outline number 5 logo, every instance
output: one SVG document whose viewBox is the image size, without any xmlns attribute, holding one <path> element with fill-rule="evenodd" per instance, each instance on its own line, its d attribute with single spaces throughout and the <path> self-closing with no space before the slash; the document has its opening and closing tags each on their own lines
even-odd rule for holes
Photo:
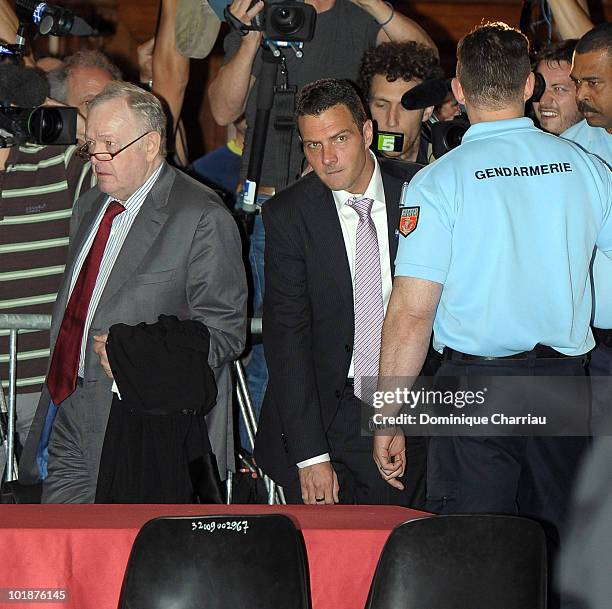
<svg viewBox="0 0 612 609">
<path fill-rule="evenodd" d="M 379 135 L 378 149 L 382 151 L 389 152 L 393 152 L 395 147 L 395 137 L 388 135 Z"/>
</svg>

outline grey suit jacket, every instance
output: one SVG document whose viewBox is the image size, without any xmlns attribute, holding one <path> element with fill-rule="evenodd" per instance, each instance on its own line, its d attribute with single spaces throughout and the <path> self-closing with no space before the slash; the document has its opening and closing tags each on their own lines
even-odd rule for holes
<svg viewBox="0 0 612 609">
<path fill-rule="evenodd" d="M 141 322 L 154 323 L 160 314 L 175 315 L 180 319 L 199 320 L 207 326 L 211 337 L 209 362 L 215 373 L 219 387 L 218 401 L 208 420 L 212 443 L 222 476 L 228 466 L 233 468 L 233 460 L 230 375 L 227 367 L 243 350 L 245 341 L 247 289 L 239 235 L 233 219 L 214 192 L 166 164 L 137 215 L 108 279 L 88 333 L 85 360 L 84 381 L 96 383 L 96 403 L 92 406 L 100 411 L 98 431 L 103 435 L 112 398 L 111 382 L 105 374 L 93 349 L 93 335 L 106 333 L 114 323 L 136 324 Z M 70 280 L 77 256 L 107 195 L 94 188 L 77 201 L 72 217 L 68 258 L 63 281 L 54 309 L 51 330 L 51 347 L 53 351 L 69 295 Z M 45 385 L 20 463 L 20 480 L 26 483 L 36 481 L 39 474 L 35 458 L 48 407 L 49 396 Z"/>
</svg>

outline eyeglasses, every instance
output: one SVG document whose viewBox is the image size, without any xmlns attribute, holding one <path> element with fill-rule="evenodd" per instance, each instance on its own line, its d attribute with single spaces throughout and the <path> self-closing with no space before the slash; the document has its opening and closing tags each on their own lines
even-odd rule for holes
<svg viewBox="0 0 612 609">
<path fill-rule="evenodd" d="M 89 141 L 82 145 L 78 150 L 78 155 L 85 160 L 89 160 L 94 157 L 99 161 L 109 161 L 111 160 L 120 153 L 141 139 L 146 135 L 153 131 L 147 131 L 140 136 L 113 153 L 109 152 L 98 152 L 94 153 L 90 152 L 90 149 L 96 142 Z"/>
</svg>

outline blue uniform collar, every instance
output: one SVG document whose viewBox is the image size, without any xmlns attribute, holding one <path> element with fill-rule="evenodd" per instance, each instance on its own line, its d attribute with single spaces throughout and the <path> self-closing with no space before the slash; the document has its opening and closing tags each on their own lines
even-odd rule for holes
<svg viewBox="0 0 612 609">
<path fill-rule="evenodd" d="M 536 129 L 533 122 L 530 118 L 524 117 L 519 118 L 509 119 L 504 120 L 492 121 L 478 123 L 469 127 L 462 140 L 463 142 L 501 135 L 510 131 L 516 131 L 522 129 Z"/>
</svg>

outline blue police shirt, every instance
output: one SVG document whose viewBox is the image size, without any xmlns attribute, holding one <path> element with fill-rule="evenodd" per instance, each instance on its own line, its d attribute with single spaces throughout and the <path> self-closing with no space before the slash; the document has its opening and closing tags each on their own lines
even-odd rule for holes
<svg viewBox="0 0 612 609">
<path fill-rule="evenodd" d="M 603 162 L 571 143 L 535 128 L 530 118 L 479 123 L 469 128 L 461 145 L 421 171 L 405 186 L 400 204 L 402 212 L 395 276 L 410 276 L 444 284 L 434 323 L 434 347 L 440 351 L 446 346 L 465 353 L 488 356 L 506 356 L 533 349 L 538 342 L 568 355 L 579 355 L 592 349 L 595 343 L 590 329 L 591 301 L 589 267 L 595 244 L 612 257 L 612 176 Z"/>
<path fill-rule="evenodd" d="M 612 260 L 596 249 L 592 265 L 593 293 L 593 315 L 592 322 L 595 327 L 605 329 L 612 329 Z M 578 144 L 587 151 L 595 154 L 612 166 L 612 134 L 608 133 L 606 129 L 589 126 L 585 119 L 565 131 L 561 136 Z"/>
<path fill-rule="evenodd" d="M 582 148 L 589 152 L 597 155 L 609 165 L 612 163 L 612 134 L 608 133 L 606 129 L 597 127 L 591 127 L 585 119 L 574 125 L 561 134 L 561 137 L 579 144 Z"/>
</svg>

